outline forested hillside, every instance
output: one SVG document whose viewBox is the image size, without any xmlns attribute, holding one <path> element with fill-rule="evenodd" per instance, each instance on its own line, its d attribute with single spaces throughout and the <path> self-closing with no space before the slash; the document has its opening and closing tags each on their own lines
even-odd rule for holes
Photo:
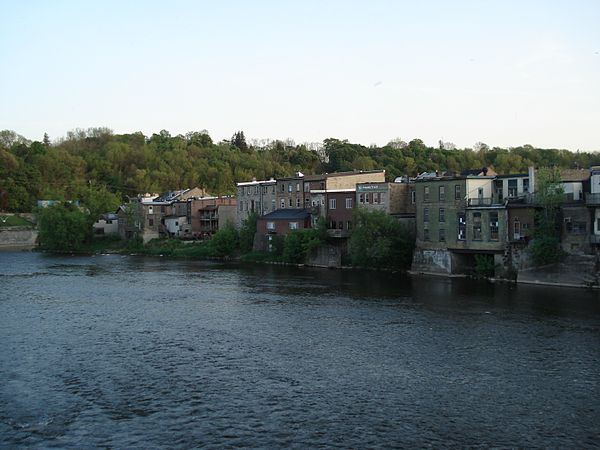
<svg viewBox="0 0 600 450">
<path fill-rule="evenodd" d="M 248 143 L 242 132 L 236 132 L 231 140 L 214 143 L 208 133 L 204 131 L 172 136 L 165 130 L 148 137 L 140 133 L 116 135 L 104 127 L 69 132 L 65 138 L 51 142 L 46 135 L 42 141 L 31 141 L 9 130 L 0 131 L 0 190 L 3 209 L 18 212 L 31 211 L 37 199 L 74 200 L 85 198 L 110 197 L 112 193 L 121 198 L 143 192 L 157 192 L 199 186 L 214 194 L 234 194 L 236 181 L 286 176 L 300 170 L 305 174 L 363 169 L 385 169 L 389 181 L 400 175 L 411 175 L 430 170 L 455 170 L 490 167 L 500 174 L 526 171 L 528 166 L 557 166 L 563 168 L 587 167 L 600 163 L 598 154 L 552 149 L 540 149 L 527 145 L 509 149 L 498 148 L 479 143 L 472 149 L 456 149 L 451 145 L 440 142 L 439 147 L 428 147 L 418 138 L 407 143 L 397 139 L 382 147 L 368 147 L 336 139 L 327 139 L 319 146 L 296 145 L 292 142 L 271 141 Z"/>
</svg>

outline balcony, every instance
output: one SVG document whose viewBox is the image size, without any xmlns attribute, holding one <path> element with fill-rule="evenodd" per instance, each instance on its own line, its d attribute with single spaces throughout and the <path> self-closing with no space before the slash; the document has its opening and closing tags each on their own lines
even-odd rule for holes
<svg viewBox="0 0 600 450">
<path fill-rule="evenodd" d="M 586 205 L 591 206 L 600 206 L 600 193 L 586 193 L 585 196 L 585 201 Z"/>
<path fill-rule="evenodd" d="M 493 198 L 488 198 L 478 197 L 476 198 L 468 198 L 467 201 L 467 207 L 481 207 L 490 206 L 494 205 Z"/>
</svg>

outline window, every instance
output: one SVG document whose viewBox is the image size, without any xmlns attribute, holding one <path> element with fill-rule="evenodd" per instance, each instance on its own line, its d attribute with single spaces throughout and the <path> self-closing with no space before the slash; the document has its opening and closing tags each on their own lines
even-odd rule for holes
<svg viewBox="0 0 600 450">
<path fill-rule="evenodd" d="M 411 204 L 415 204 L 416 202 L 416 193 L 413 189 L 410 194 L 411 194 Z"/>
<path fill-rule="evenodd" d="M 259 193 L 259 186 L 257 186 L 259 185 L 255 186 L 255 195 L 258 195 Z"/>
<path fill-rule="evenodd" d="M 365 194 L 361 193 L 359 195 L 359 202 L 360 204 L 364 204 L 365 200 L 364 195 Z"/>
<path fill-rule="evenodd" d="M 266 226 L 267 230 L 275 230 L 275 223 L 273 222 L 267 222 Z"/>
<path fill-rule="evenodd" d="M 280 191 L 283 192 L 285 192 L 285 186 L 283 183 L 280 185 L 281 187 Z"/>
<path fill-rule="evenodd" d="M 274 199 L 272 199 L 271 203 L 271 207 L 272 211 L 274 211 L 276 207 L 276 200 Z"/>
<path fill-rule="evenodd" d="M 296 186 L 296 192 L 300 192 L 300 183 L 297 183 Z"/>
<path fill-rule="evenodd" d="M 293 230 L 294 230 L 298 229 L 298 222 L 289 222 L 289 228 Z"/>
<path fill-rule="evenodd" d="M 425 187 L 424 190 L 424 202 L 429 202 L 429 191 L 430 191 L 429 187 Z"/>
<path fill-rule="evenodd" d="M 334 198 L 329 200 L 329 209 L 336 209 L 336 199 Z"/>
<path fill-rule="evenodd" d="M 298 198 L 296 200 L 296 207 L 299 208 L 301 207 L 301 200 L 302 199 Z"/>
<path fill-rule="evenodd" d="M 370 203 L 370 195 L 371 194 L 367 193 L 365 195 L 365 203 L 368 204 Z"/>
<path fill-rule="evenodd" d="M 455 185 L 455 200 L 461 200 L 461 186 L 459 185 Z"/>
<path fill-rule="evenodd" d="M 352 228 L 352 223 L 351 221 L 347 221 L 346 226 L 347 226 L 347 230 L 351 230 Z"/>
<path fill-rule="evenodd" d="M 498 217 L 498 213 L 496 212 L 490 212 L 489 216 L 490 220 L 490 240 L 494 240 L 495 241 L 499 240 L 499 232 Z"/>
<path fill-rule="evenodd" d="M 345 205 L 346 209 L 352 209 L 353 205 L 353 199 L 351 198 L 346 198 L 345 201 Z"/>
<path fill-rule="evenodd" d="M 439 221 L 440 223 L 444 223 L 445 221 L 445 209 L 443 208 L 439 208 Z"/>
<path fill-rule="evenodd" d="M 440 202 L 444 202 L 445 200 L 445 186 L 439 186 L 439 200 Z"/>
<path fill-rule="evenodd" d="M 289 183 L 288 186 L 288 192 L 292 193 L 291 192 L 293 191 L 293 187 L 291 183 Z"/>
<path fill-rule="evenodd" d="M 429 222 L 429 208 L 424 208 L 423 211 L 423 220 L 425 223 Z"/>
<path fill-rule="evenodd" d="M 466 217 L 465 213 L 459 213 L 458 216 L 458 234 L 457 239 L 460 240 L 465 240 L 466 238 Z"/>
<path fill-rule="evenodd" d="M 262 194 L 267 194 L 267 190 L 269 189 L 265 186 L 264 185 L 262 192 L 264 193 Z"/>
<path fill-rule="evenodd" d="M 529 178 L 524 178 L 523 181 L 523 191 L 524 193 L 528 193 L 529 191 Z"/>
<path fill-rule="evenodd" d="M 153 214 L 153 206 L 149 206 L 148 210 L 148 214 Z"/>
<path fill-rule="evenodd" d="M 154 220 L 152 219 L 148 219 L 148 224 L 151 228 L 154 224 Z"/>
<path fill-rule="evenodd" d="M 587 229 L 587 225 L 586 222 L 576 221 L 570 221 L 566 223 L 566 228 L 568 233 L 577 235 L 584 234 L 585 234 Z"/>
<path fill-rule="evenodd" d="M 518 190 L 517 189 L 517 179 L 509 179 L 508 182 L 508 197 L 516 197 L 517 195 Z"/>
<path fill-rule="evenodd" d="M 306 182 L 304 184 L 304 192 L 310 192 L 310 183 Z"/>
<path fill-rule="evenodd" d="M 379 204 L 380 202 L 380 193 L 373 193 L 373 204 Z"/>
<path fill-rule="evenodd" d="M 285 208 L 285 199 L 281 199 L 280 202 L 280 208 Z"/>
<path fill-rule="evenodd" d="M 446 238 L 445 237 L 445 229 L 441 228 L 440 230 L 439 228 L 439 241 L 441 242 L 445 242 Z"/>
<path fill-rule="evenodd" d="M 423 233 L 423 237 L 424 241 L 429 241 L 430 239 L 429 229 L 428 228 L 424 228 Z"/>
<path fill-rule="evenodd" d="M 288 199 L 289 207 L 292 207 L 293 206 L 292 199 L 291 197 Z"/>
<path fill-rule="evenodd" d="M 473 214 L 473 240 L 481 240 L 482 238 L 482 224 L 481 213 L 477 212 Z"/>
<path fill-rule="evenodd" d="M 305 201 L 305 207 L 306 209 L 310 208 L 310 203 L 311 203 L 309 198 L 306 198 Z"/>
</svg>

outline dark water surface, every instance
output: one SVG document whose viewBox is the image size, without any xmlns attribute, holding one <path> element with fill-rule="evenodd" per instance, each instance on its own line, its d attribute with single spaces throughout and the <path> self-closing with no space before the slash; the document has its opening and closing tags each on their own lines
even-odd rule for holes
<svg viewBox="0 0 600 450">
<path fill-rule="evenodd" d="M 0 254 L 0 446 L 4 448 L 129 448 L 258 447 L 262 448 L 497 447 L 597 448 L 600 444 L 600 293 L 591 291 L 503 285 L 363 272 L 234 265 L 122 256 L 62 257 L 17 252 Z"/>
</svg>

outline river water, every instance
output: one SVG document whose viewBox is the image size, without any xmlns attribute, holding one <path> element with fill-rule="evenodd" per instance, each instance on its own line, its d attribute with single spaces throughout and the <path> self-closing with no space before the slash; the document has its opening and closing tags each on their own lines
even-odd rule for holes
<svg viewBox="0 0 600 450">
<path fill-rule="evenodd" d="M 0 252 L 0 448 L 215 448 L 234 447 L 271 448 L 508 447 L 597 448 L 600 444 L 600 294 L 594 291 L 490 284 L 486 282 L 404 277 L 398 274 L 229 264 L 124 256 L 52 256 L 27 252 Z"/>
</svg>

